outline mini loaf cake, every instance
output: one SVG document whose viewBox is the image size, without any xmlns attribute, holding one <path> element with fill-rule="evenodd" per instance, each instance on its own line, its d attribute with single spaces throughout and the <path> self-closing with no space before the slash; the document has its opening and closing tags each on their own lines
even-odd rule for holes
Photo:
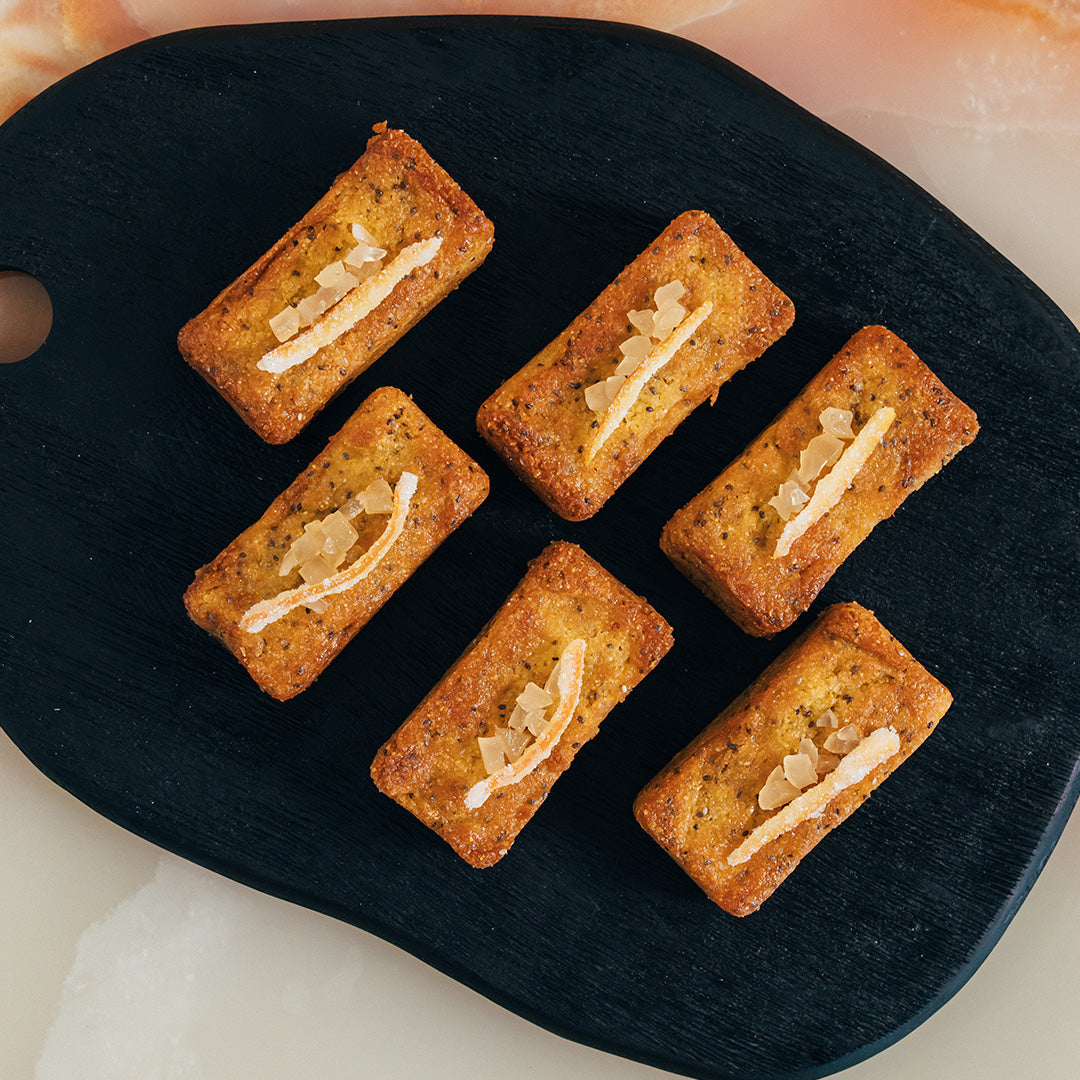
<svg viewBox="0 0 1080 1080">
<path fill-rule="evenodd" d="M 826 833 L 849 816 L 927 737 L 952 703 L 951 694 L 889 634 L 871 612 L 855 604 L 839 604 L 825 610 L 816 622 L 710 725 L 641 791 L 633 807 L 638 822 L 716 904 L 739 917 L 756 911 Z"/>
<path fill-rule="evenodd" d="M 337 179 L 325 196 L 268 251 L 179 332 L 178 345 L 183 356 L 267 443 L 282 443 L 294 437 L 329 400 L 387 350 L 484 260 L 493 243 L 493 226 L 459 185 L 411 137 L 380 124 L 361 158 Z"/>
<path fill-rule="evenodd" d="M 655 666 L 673 644 L 669 625 L 646 601 L 632 593 L 577 546 L 558 541 L 546 547 L 486 627 L 377 754 L 370 772 L 377 787 L 441 836 L 455 852 L 474 867 L 489 867 L 502 858 L 585 742 L 596 734 L 601 721 Z"/>
<path fill-rule="evenodd" d="M 770 426 L 705 489 L 672 517 L 663 530 L 660 547 L 681 571 L 748 633 L 768 637 L 790 625 L 811 603 L 842 562 L 874 528 L 978 434 L 977 415 L 947 388 L 904 342 L 882 326 L 870 326 L 859 331 Z"/>
<path fill-rule="evenodd" d="M 383 387 L 370 395 L 306 470 L 275 500 L 261 518 L 198 572 L 184 599 L 190 617 L 229 647 L 262 689 L 281 701 L 306 689 L 338 653 L 452 531 L 480 505 L 488 493 L 488 476 L 401 391 Z"/>
<path fill-rule="evenodd" d="M 795 316 L 791 301 L 759 271 L 709 215 L 699 211 L 684 212 L 553 341 L 484 402 L 477 415 L 478 430 L 507 463 L 558 515 L 573 521 L 590 518 L 647 457 L 699 404 L 717 395 L 719 387 L 787 331 Z"/>
</svg>

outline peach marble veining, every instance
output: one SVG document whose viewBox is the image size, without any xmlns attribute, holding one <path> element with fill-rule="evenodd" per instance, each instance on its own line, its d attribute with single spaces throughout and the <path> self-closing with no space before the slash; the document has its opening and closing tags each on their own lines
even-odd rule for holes
<svg viewBox="0 0 1080 1080">
<path fill-rule="evenodd" d="M 934 123 L 990 131 L 1021 128 L 1049 133 L 1080 133 L 1080 3 L 1048 2 L 1040 12 L 1034 6 L 982 0 L 892 0 L 887 4 L 868 4 L 859 0 L 752 0 L 738 7 L 699 16 L 678 25 L 679 31 L 751 70 L 769 73 L 771 84 L 820 115 L 857 108 L 918 117 Z"/>
<path fill-rule="evenodd" d="M 770 78 L 783 90 L 817 112 L 849 107 L 897 110 L 951 123 L 993 125 L 1020 123 L 1043 130 L 1076 130 L 1080 109 L 1080 4 L 1073 0 L 896 0 L 883 4 L 851 0 L 396 0 L 0 0 L 0 119 L 7 116 L 38 91 L 79 66 L 146 37 L 194 27 L 235 23 L 426 14 L 538 14 L 623 21 L 682 34 Z"/>
</svg>

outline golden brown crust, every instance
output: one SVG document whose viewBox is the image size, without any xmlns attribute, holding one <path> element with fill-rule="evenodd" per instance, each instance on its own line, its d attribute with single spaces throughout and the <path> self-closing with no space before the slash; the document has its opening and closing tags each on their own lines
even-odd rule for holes
<svg viewBox="0 0 1080 1080">
<path fill-rule="evenodd" d="M 590 518 L 658 445 L 697 406 L 716 395 L 721 385 L 763 352 L 789 328 L 795 315 L 791 301 L 746 257 L 710 216 L 698 210 L 682 213 L 561 334 L 486 400 L 477 414 L 478 431 L 550 508 L 569 521 Z M 688 288 L 680 302 L 691 311 L 711 300 L 715 309 L 691 340 L 652 379 L 621 425 L 588 464 L 585 448 L 598 419 L 585 403 L 585 388 L 613 374 L 620 359 L 619 346 L 633 332 L 626 313 L 651 306 L 654 290 L 677 278 Z"/>
<path fill-rule="evenodd" d="M 301 693 L 434 550 L 486 497 L 489 485 L 486 473 L 439 429 L 404 393 L 391 387 L 373 391 L 309 467 L 271 505 L 262 517 L 198 572 L 184 599 L 189 615 L 200 626 L 220 639 L 236 656 L 263 690 L 282 701 Z M 419 477 L 405 528 L 387 555 L 367 577 L 349 591 L 327 598 L 324 614 L 298 607 L 257 633 L 241 631 L 238 622 L 252 605 L 300 584 L 299 569 L 280 576 L 279 563 L 307 522 L 322 518 L 381 477 L 394 487 L 404 471 Z M 352 550 L 362 554 L 386 527 L 387 514 L 361 515 L 351 522 L 361 532 Z"/>
<path fill-rule="evenodd" d="M 646 601 L 632 593 L 577 546 L 558 541 L 548 546 L 530 565 L 527 573 L 485 628 L 377 754 L 370 771 L 376 786 L 440 835 L 466 861 L 476 867 L 490 867 L 504 855 L 583 744 L 595 735 L 602 720 L 656 665 L 672 645 L 671 627 Z M 485 776 L 476 739 L 506 720 L 526 682 L 544 683 L 564 647 L 579 637 L 587 641 L 584 681 L 577 714 L 553 752 L 533 772 L 493 794 L 479 809 L 467 810 L 463 800 L 470 787 Z"/>
<path fill-rule="evenodd" d="M 749 687 L 643 789 L 633 805 L 637 821 L 717 905 L 737 916 L 756 911 L 824 835 L 849 816 L 926 738 L 951 704 L 951 694 L 890 635 L 872 613 L 854 603 L 833 605 Z M 753 830 L 775 813 L 761 810 L 756 799 L 771 771 L 808 736 L 820 746 L 828 732 L 811 724 L 827 708 L 832 708 L 841 725 L 854 724 L 864 737 L 880 727 L 892 727 L 900 739 L 900 750 L 858 783 L 843 790 L 818 814 L 768 843 L 741 865 L 729 865 L 727 858 Z"/>
<path fill-rule="evenodd" d="M 329 400 L 371 364 L 482 262 L 493 244 L 493 226 L 462 188 L 408 134 L 378 126 L 364 153 L 349 170 L 339 176 L 324 197 L 268 251 L 179 332 L 178 345 L 186 361 L 223 395 L 250 427 L 269 443 L 282 443 L 294 437 Z M 276 375 L 255 366 L 278 342 L 268 322 L 288 304 L 316 290 L 314 277 L 352 245 L 351 224 L 363 224 L 388 252 L 387 262 L 407 244 L 441 235 L 443 243 L 433 259 L 400 282 L 387 299 L 353 328 L 306 360 Z"/>
<path fill-rule="evenodd" d="M 878 523 L 892 515 L 908 495 L 919 488 L 979 432 L 975 413 L 947 389 L 903 341 L 882 326 L 860 329 L 772 424 L 707 487 L 668 521 L 659 544 L 669 559 L 747 633 L 768 637 L 789 626 L 812 602 L 835 571 Z M 773 551 L 784 524 L 769 502 L 798 463 L 800 452 L 820 430 L 818 415 L 828 405 L 853 410 L 857 428 L 878 408 L 889 405 L 897 412 L 893 425 L 837 505 L 796 540 L 789 554 L 774 559 Z"/>
</svg>

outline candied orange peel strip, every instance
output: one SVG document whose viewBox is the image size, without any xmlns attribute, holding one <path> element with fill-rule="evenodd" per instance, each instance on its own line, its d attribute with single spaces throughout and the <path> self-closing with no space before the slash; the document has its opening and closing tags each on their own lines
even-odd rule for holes
<svg viewBox="0 0 1080 1080">
<path fill-rule="evenodd" d="M 788 520 L 778 540 L 773 554 L 774 558 L 786 556 L 795 542 L 818 520 L 837 504 L 859 471 L 865 464 L 895 419 L 895 410 L 887 406 L 879 409 L 868 419 L 852 442 L 847 446 L 830 471 L 817 482 L 811 497 L 797 515 Z"/>
<path fill-rule="evenodd" d="M 556 710 L 545 729 L 523 752 L 517 759 L 473 785 L 465 796 L 466 809 L 477 809 L 498 789 L 514 784 L 533 771 L 548 758 L 573 719 L 580 699 L 584 674 L 584 664 L 587 646 L 584 639 L 573 639 L 562 652 L 558 682 L 559 700 Z"/>
<path fill-rule="evenodd" d="M 586 450 L 585 459 L 590 461 L 619 426 L 650 379 L 671 360 L 713 310 L 712 301 L 706 301 L 681 321 L 670 334 L 645 356 L 637 367 L 628 376 L 603 414 L 602 419 Z"/>
<path fill-rule="evenodd" d="M 391 548 L 404 529 L 412 498 L 417 489 L 418 479 L 413 473 L 403 472 L 394 488 L 393 505 L 388 522 L 383 532 L 368 549 L 346 568 L 317 583 L 306 584 L 283 592 L 257 603 L 247 610 L 239 622 L 240 629 L 248 633 L 257 633 L 298 606 L 309 606 L 328 596 L 344 592 L 353 587 L 370 574 Z"/>
<path fill-rule="evenodd" d="M 872 732 L 841 760 L 840 764 L 820 781 L 783 807 L 754 830 L 727 858 L 728 865 L 739 865 L 746 862 L 762 847 L 822 811 L 841 791 L 860 782 L 875 768 L 896 754 L 900 748 L 900 738 L 892 727 L 881 727 Z"/>
<path fill-rule="evenodd" d="M 310 358 L 356 325 L 388 297 L 397 284 L 414 271 L 431 261 L 441 246 L 442 237 L 434 237 L 427 240 L 415 242 L 405 247 L 377 273 L 354 287 L 337 303 L 326 311 L 315 323 L 294 337 L 266 353 L 256 365 L 259 369 L 273 373 L 280 373 Z"/>
</svg>

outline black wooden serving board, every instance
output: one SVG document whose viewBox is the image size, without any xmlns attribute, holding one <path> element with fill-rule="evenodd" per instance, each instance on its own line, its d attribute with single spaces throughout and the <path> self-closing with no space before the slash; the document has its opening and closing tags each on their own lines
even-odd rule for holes
<svg viewBox="0 0 1080 1080">
<path fill-rule="evenodd" d="M 84 70 L 41 95 L 0 128 L 0 264 L 38 274 L 54 299 L 55 327 L 38 355 L 0 369 L 2 725 L 37 767 L 99 812 L 156 843 L 240 881 L 369 929 L 551 1031 L 697 1078 L 817 1077 L 855 1062 L 895 1040 L 939 1007 L 986 957 L 1044 864 L 1077 796 L 1077 453 L 1079 338 L 1074 326 L 1020 273 L 907 179 L 721 58 L 670 37 L 608 24 L 489 18 L 296 25 L 189 33 L 145 43 Z M 669 566 L 656 545 L 662 523 L 746 444 L 857 328 L 880 321 L 899 333 L 981 417 L 981 436 L 855 552 L 815 604 L 854 599 L 869 607 L 956 695 L 935 736 L 841 829 L 827 837 L 759 913 L 738 921 L 711 905 L 632 821 L 637 790 L 807 624 L 768 642 L 746 637 Z M 176 330 L 298 218 L 362 150 L 373 124 L 384 119 L 418 137 L 495 221 L 496 245 L 487 263 L 286 447 L 265 446 L 178 357 Z M 371 757 L 495 609 L 548 540 L 570 538 L 659 608 L 675 627 L 675 649 L 603 726 L 501 864 L 476 872 L 370 784 Z M 680 210 L 705 208 L 795 301 L 795 327 L 671 437 L 592 521 L 570 526 L 544 509 L 477 438 L 472 419 L 483 397 L 558 332 Z M 196 569 L 257 517 L 376 385 L 399 385 L 492 474 L 490 499 L 415 575 L 307 693 L 283 705 L 263 696 L 232 657 L 186 619 L 180 597 Z"/>
</svg>

